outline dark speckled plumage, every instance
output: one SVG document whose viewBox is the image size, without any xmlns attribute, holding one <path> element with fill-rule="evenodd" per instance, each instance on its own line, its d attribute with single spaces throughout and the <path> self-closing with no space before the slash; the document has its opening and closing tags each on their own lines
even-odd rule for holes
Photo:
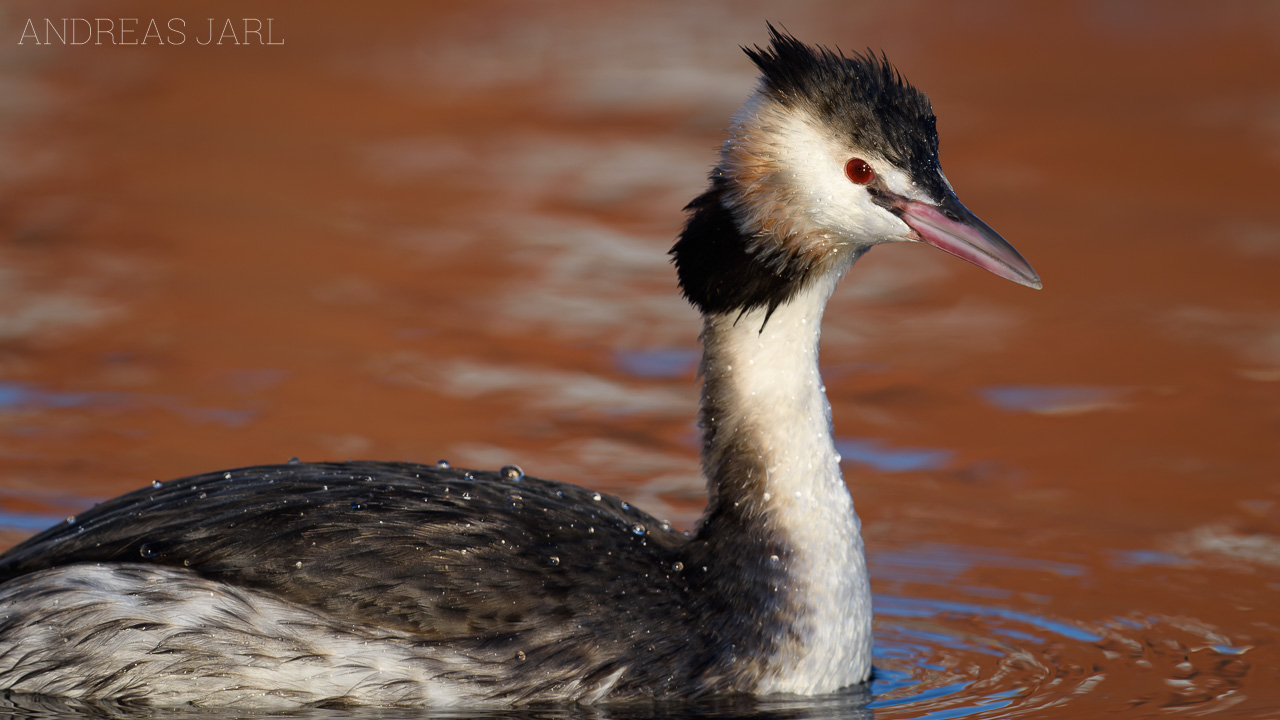
<svg viewBox="0 0 1280 720">
<path fill-rule="evenodd" d="M 768 629 L 738 619 L 760 616 L 733 611 L 743 598 L 740 561 L 761 556 L 749 548 L 712 548 L 616 498 L 572 485 L 529 477 L 514 482 L 496 473 L 399 463 L 351 462 L 253 467 L 174 480 L 115 498 L 32 538 L 0 557 L 0 582 L 48 568 L 83 563 L 122 563 L 169 567 L 232 586 L 262 590 L 289 602 L 333 615 L 335 623 L 359 623 L 398 630 L 434 644 L 465 647 L 529 678 L 520 691 L 531 699 L 574 677 L 592 683 L 629 667 L 611 697 L 686 695 L 750 686 L 747 663 L 725 663 L 729 646 L 746 653 L 766 651 Z M 493 697 L 504 698 L 511 678 L 504 673 Z"/>
</svg>

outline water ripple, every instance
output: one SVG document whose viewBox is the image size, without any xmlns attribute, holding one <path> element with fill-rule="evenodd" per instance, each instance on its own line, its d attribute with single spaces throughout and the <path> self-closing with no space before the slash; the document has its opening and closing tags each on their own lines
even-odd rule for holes
<svg viewBox="0 0 1280 720">
<path fill-rule="evenodd" d="M 874 699 L 869 705 L 878 717 L 929 718 L 960 718 L 1000 711 L 998 717 L 1025 717 L 1065 703 L 1079 716 L 1142 707 L 1161 709 L 1195 706 L 1199 715 L 1230 707 L 1250 670 L 1248 647 L 1211 643 L 1219 635 L 1195 620 L 1165 617 L 1112 618 L 1092 623 L 1046 616 L 999 606 L 880 594 L 876 597 L 876 675 L 872 687 Z"/>
</svg>

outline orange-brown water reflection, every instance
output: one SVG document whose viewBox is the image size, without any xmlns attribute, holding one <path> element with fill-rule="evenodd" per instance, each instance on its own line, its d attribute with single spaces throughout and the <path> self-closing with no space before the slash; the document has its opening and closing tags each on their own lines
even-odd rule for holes
<svg viewBox="0 0 1280 720">
<path fill-rule="evenodd" d="M 26 19 L 93 15 L 83 4 L 16 3 L 0 13 L 0 426 L 0 527 L 5 545 L 88 504 L 156 479 L 260 462 L 357 457 L 502 465 L 616 492 L 687 525 L 701 506 L 693 420 L 696 318 L 678 297 L 664 254 L 682 221 L 679 208 L 701 188 L 723 125 L 754 82 L 737 45 L 763 42 L 767 18 L 811 42 L 882 49 L 935 101 L 947 172 L 967 205 L 1019 247 L 1044 277 L 1044 292 L 1023 290 L 922 246 L 879 248 L 854 271 L 826 317 L 823 360 L 850 483 L 864 521 L 880 609 L 879 716 L 1145 716 L 1167 712 L 1259 717 L 1280 704 L 1280 409 L 1280 214 L 1274 200 L 1280 156 L 1280 15 L 1272 4 L 1079 3 L 1075 4 L 813 3 L 785 9 L 733 4 L 644 6 L 384 3 L 372 8 L 272 4 L 278 46 L 17 46 Z M 119 3 L 116 17 L 266 17 L 260 4 Z"/>
</svg>

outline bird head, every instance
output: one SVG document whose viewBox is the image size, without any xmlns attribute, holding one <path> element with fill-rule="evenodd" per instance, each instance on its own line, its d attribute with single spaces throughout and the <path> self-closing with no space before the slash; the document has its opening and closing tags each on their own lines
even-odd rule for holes
<svg viewBox="0 0 1280 720">
<path fill-rule="evenodd" d="M 825 48 L 808 46 L 770 25 L 770 48 L 743 48 L 762 73 L 759 86 L 735 116 L 712 177 L 712 189 L 689 205 L 693 214 L 673 252 L 686 295 L 705 310 L 777 306 L 813 276 L 844 269 L 871 246 L 890 242 L 924 242 L 1019 284 L 1039 289 L 1040 278 L 1018 251 L 961 204 L 939 164 L 936 122 L 928 97 L 905 81 L 883 56 L 864 54 L 844 55 Z M 703 278 L 719 255 L 728 277 Z M 705 234 L 720 234 L 709 242 Z"/>
</svg>

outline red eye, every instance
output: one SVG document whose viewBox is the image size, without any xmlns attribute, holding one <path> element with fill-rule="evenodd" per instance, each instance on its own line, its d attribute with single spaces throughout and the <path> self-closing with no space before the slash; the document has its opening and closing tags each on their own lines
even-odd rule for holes
<svg viewBox="0 0 1280 720">
<path fill-rule="evenodd" d="M 872 181 L 875 177 L 875 172 L 867 162 L 859 158 L 853 158 L 848 161 L 845 167 L 846 176 L 853 182 L 857 184 L 866 184 Z"/>
</svg>

